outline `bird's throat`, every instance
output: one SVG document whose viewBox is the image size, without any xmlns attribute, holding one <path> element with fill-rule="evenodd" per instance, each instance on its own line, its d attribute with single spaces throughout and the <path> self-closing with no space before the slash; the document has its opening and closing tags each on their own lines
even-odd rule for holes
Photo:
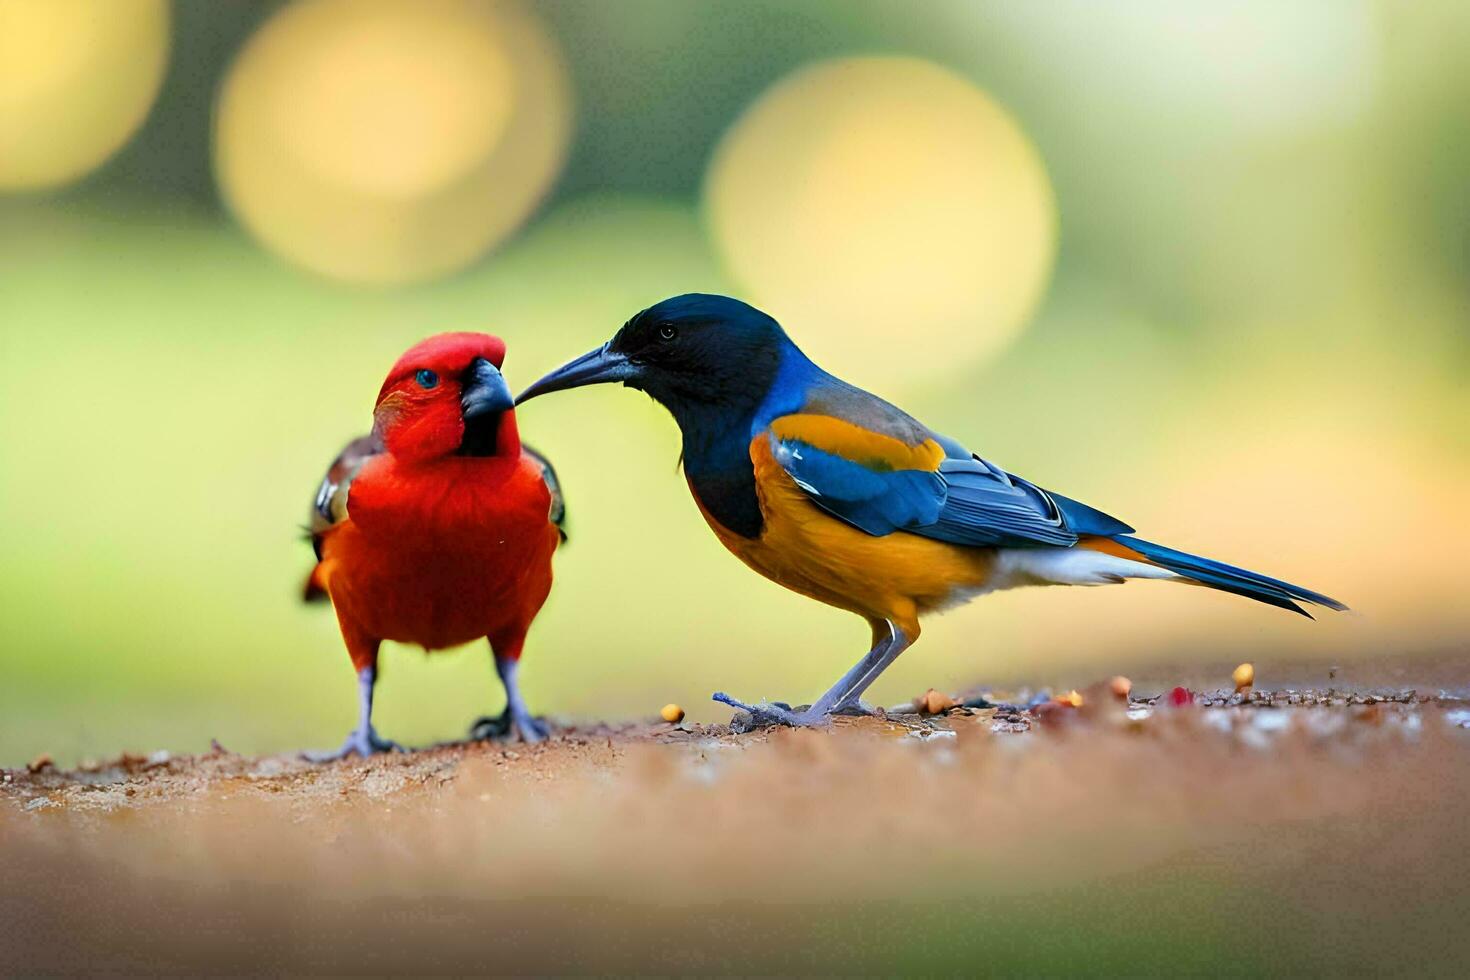
<svg viewBox="0 0 1470 980">
<path fill-rule="evenodd" d="M 692 491 L 703 509 L 730 532 L 748 538 L 759 538 L 764 523 L 757 496 L 754 470 L 750 455 L 749 421 L 740 424 L 705 428 L 684 426 L 683 465 Z"/>
<path fill-rule="evenodd" d="M 478 415 L 465 421 L 464 433 L 457 455 L 472 457 L 489 457 L 497 455 L 503 413 L 496 413 Z"/>
</svg>

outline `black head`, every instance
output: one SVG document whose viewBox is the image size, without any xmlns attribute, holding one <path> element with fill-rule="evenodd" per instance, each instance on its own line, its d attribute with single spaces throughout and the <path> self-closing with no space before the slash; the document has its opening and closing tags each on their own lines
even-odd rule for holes
<svg viewBox="0 0 1470 980">
<path fill-rule="evenodd" d="M 783 352 L 793 345 L 773 318 L 739 300 L 713 294 L 686 294 L 665 300 L 633 316 L 607 344 L 561 367 L 531 385 L 516 399 L 518 404 L 544 393 L 603 382 L 619 382 L 644 391 L 669 408 L 682 423 L 689 413 L 751 410 L 764 399 L 774 381 Z"/>
</svg>

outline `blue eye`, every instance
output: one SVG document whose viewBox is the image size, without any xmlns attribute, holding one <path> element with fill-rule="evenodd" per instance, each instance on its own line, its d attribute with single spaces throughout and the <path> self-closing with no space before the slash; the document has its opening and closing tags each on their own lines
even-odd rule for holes
<svg viewBox="0 0 1470 980">
<path fill-rule="evenodd" d="M 439 377 L 436 372 L 428 369 L 420 369 L 416 374 L 415 378 L 420 387 L 427 389 L 432 389 L 438 385 L 439 381 Z"/>
</svg>

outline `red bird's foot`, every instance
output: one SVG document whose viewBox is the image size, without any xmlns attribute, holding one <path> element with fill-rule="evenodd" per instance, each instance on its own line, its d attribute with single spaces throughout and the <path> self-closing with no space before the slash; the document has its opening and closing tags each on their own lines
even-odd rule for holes
<svg viewBox="0 0 1470 980">
<path fill-rule="evenodd" d="M 356 755 L 366 758 L 378 753 L 399 752 L 406 751 L 401 745 L 380 737 L 370 725 L 367 729 L 358 729 L 349 734 L 342 746 L 335 750 L 306 750 L 301 753 L 302 757 L 313 763 L 321 763 L 339 760 L 352 755 Z"/>
<path fill-rule="evenodd" d="M 507 706 L 499 717 L 483 717 L 472 725 L 469 734 L 472 740 L 504 739 L 526 743 L 536 743 L 546 740 L 551 735 L 551 727 L 545 720 L 532 715 L 520 691 L 517 679 L 519 663 L 519 656 L 502 656 L 497 654 L 495 658 L 496 668 L 505 690 Z"/>
<path fill-rule="evenodd" d="M 469 738 L 476 741 L 497 740 L 506 740 L 527 743 L 535 743 L 543 741 L 550 737 L 552 727 L 545 720 L 528 714 L 519 715 L 508 709 L 498 716 L 487 716 L 478 720 L 470 727 Z"/>
<path fill-rule="evenodd" d="M 787 727 L 819 727 L 829 723 L 831 716 L 807 706 L 802 710 L 794 710 L 784 702 L 763 702 L 757 705 L 746 704 L 722 692 L 718 692 L 711 696 L 713 700 L 726 704 L 737 709 L 737 714 L 731 719 L 731 727 L 737 734 L 763 728 L 782 726 Z"/>
</svg>

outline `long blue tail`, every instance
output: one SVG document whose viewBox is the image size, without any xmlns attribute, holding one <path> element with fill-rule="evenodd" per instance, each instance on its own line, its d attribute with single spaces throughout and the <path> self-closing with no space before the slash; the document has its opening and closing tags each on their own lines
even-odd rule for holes
<svg viewBox="0 0 1470 980">
<path fill-rule="evenodd" d="M 1325 595 L 1276 579 L 1210 559 L 1182 552 L 1126 535 L 1118 535 L 1111 539 L 1138 553 L 1154 563 L 1202 584 L 1296 612 L 1310 618 L 1311 614 L 1297 604 L 1296 600 L 1341 611 L 1349 608 L 1342 603 Z"/>
</svg>

